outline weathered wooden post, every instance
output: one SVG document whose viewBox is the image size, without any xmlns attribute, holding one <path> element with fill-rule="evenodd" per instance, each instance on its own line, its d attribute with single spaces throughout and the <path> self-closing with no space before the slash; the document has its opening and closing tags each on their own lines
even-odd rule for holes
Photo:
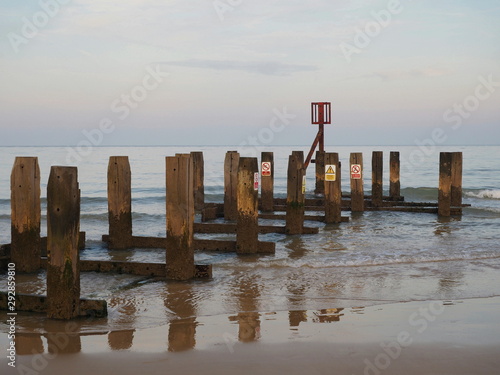
<svg viewBox="0 0 500 375">
<path fill-rule="evenodd" d="M 391 198 L 397 198 L 401 196 L 400 187 L 400 153 L 393 150 L 390 154 L 390 183 L 389 194 Z"/>
<path fill-rule="evenodd" d="M 303 230 L 305 203 L 305 194 L 303 190 L 303 180 L 305 176 L 304 161 L 304 156 L 302 151 L 293 151 L 289 158 L 287 178 L 287 188 L 286 211 L 286 228 L 285 230 L 287 234 L 301 234 Z"/>
<path fill-rule="evenodd" d="M 191 152 L 190 154 L 193 161 L 194 194 L 195 203 L 195 211 L 201 211 L 204 207 L 204 160 L 202 152 Z"/>
<path fill-rule="evenodd" d="M 451 191 L 452 169 L 452 153 L 446 152 L 441 152 L 440 155 L 439 180 L 438 203 L 438 215 L 447 217 L 451 215 Z"/>
<path fill-rule="evenodd" d="M 324 194 L 325 192 L 325 151 L 316 151 L 315 162 L 315 174 L 316 178 L 315 193 L 318 194 Z"/>
<path fill-rule="evenodd" d="M 258 235 L 259 231 L 258 222 L 258 163 L 257 158 L 241 157 L 239 160 L 237 191 L 237 207 L 238 213 L 236 239 L 236 252 L 239 254 L 258 253 Z"/>
<path fill-rule="evenodd" d="M 233 221 L 237 219 L 237 206 L 236 199 L 237 180 L 237 176 L 239 161 L 239 153 L 236 151 L 227 151 L 224 164 L 224 216 L 225 220 L 229 220 Z"/>
<path fill-rule="evenodd" d="M 111 156 L 109 159 L 107 176 L 108 202 L 109 240 L 109 248 L 114 249 L 124 249 L 132 247 L 132 224 L 131 171 L 128 156 Z"/>
<path fill-rule="evenodd" d="M 274 167 L 273 152 L 261 152 L 261 210 L 264 212 L 274 212 Z"/>
<path fill-rule="evenodd" d="M 350 153 L 350 174 L 351 196 L 351 212 L 364 212 L 364 202 L 363 169 L 363 157 L 362 153 Z"/>
<path fill-rule="evenodd" d="M 40 228 L 41 216 L 40 191 L 40 172 L 37 157 L 16 157 L 11 175 L 11 262 L 15 263 L 17 272 L 35 272 L 40 268 L 41 250 Z"/>
<path fill-rule="evenodd" d="M 193 242 L 194 204 L 193 181 L 193 172 L 192 159 L 185 156 L 166 157 L 166 214 L 167 228 L 166 251 L 166 279 L 185 280 L 194 278 L 195 272 Z"/>
<path fill-rule="evenodd" d="M 372 156 L 372 205 L 375 207 L 379 207 L 382 205 L 383 197 L 383 151 L 373 151 Z"/>
<path fill-rule="evenodd" d="M 324 180 L 325 208 L 325 223 L 341 223 L 341 207 L 342 203 L 341 182 L 341 165 L 340 165 L 338 153 L 325 153 L 324 171 L 325 181 Z"/>
<path fill-rule="evenodd" d="M 80 194 L 76 167 L 70 167 L 52 166 L 47 187 L 47 255 L 48 259 L 47 276 L 47 317 L 58 319 L 71 319 L 80 315 L 80 269 L 78 243 L 80 224 Z"/>
<path fill-rule="evenodd" d="M 461 207 L 462 203 L 462 185 L 463 163 L 463 156 L 462 152 L 452 152 L 451 171 L 451 206 L 456 207 Z"/>
</svg>

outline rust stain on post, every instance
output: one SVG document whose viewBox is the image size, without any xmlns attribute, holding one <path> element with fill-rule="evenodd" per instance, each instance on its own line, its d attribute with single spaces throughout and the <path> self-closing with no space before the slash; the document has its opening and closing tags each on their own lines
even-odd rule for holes
<svg viewBox="0 0 500 375">
<path fill-rule="evenodd" d="M 341 213 L 342 203 L 341 180 L 341 167 L 338 153 L 326 153 L 324 165 L 331 165 L 335 166 L 335 181 L 325 180 L 324 182 L 325 204 L 325 223 L 340 223 L 342 220 Z"/>
<path fill-rule="evenodd" d="M 41 248 L 40 229 L 41 215 L 40 192 L 40 171 L 37 157 L 16 157 L 11 175 L 11 261 L 16 264 L 16 270 L 19 272 L 36 272 L 40 267 Z"/>
<path fill-rule="evenodd" d="M 255 190 L 254 179 L 255 175 L 258 174 L 258 165 L 257 158 L 251 158 L 243 157 L 239 159 L 239 164 L 237 182 L 237 207 L 238 213 L 236 233 L 236 250 L 238 254 L 253 253 L 258 253 L 258 235 L 259 231 L 258 222 L 258 188 Z"/>
<path fill-rule="evenodd" d="M 190 154 L 193 161 L 193 167 L 194 169 L 193 176 L 195 207 L 195 211 L 199 211 L 203 210 L 204 206 L 204 160 L 202 152 L 191 152 Z"/>
<path fill-rule="evenodd" d="M 303 229 L 305 204 L 305 195 L 302 189 L 303 177 L 305 176 L 304 161 L 304 156 L 302 151 L 293 151 L 289 158 L 287 178 L 287 188 L 286 211 L 286 234 L 301 234 Z"/>
<path fill-rule="evenodd" d="M 76 167 L 67 167 L 53 166 L 50 173 L 47 191 L 47 228 L 48 232 L 47 241 L 48 252 L 47 285 L 47 293 L 48 305 L 47 314 L 49 318 L 62 319 L 71 319 L 80 315 L 80 274 L 78 245 L 80 224 L 80 193 L 78 184 Z"/>
<path fill-rule="evenodd" d="M 237 219 L 237 205 L 236 201 L 237 179 L 237 175 L 240 155 L 237 151 L 227 151 L 224 164 L 224 219 L 234 221 Z"/>
<path fill-rule="evenodd" d="M 324 194 L 325 192 L 325 186 L 324 182 L 325 178 L 325 172 L 324 168 L 325 164 L 325 152 L 323 151 L 318 151 L 316 152 L 315 161 L 315 174 L 316 178 L 315 193 L 318 194 Z"/>
<path fill-rule="evenodd" d="M 109 231 L 109 247 L 112 249 L 125 249 L 131 247 L 132 233 L 131 193 L 131 171 L 128 156 L 113 156 L 109 158 L 108 171 L 108 211 Z"/>
<path fill-rule="evenodd" d="M 451 192 L 452 170 L 452 153 L 446 152 L 441 152 L 440 155 L 439 178 L 438 205 L 438 215 L 441 216 L 447 217 L 451 215 Z"/>
<path fill-rule="evenodd" d="M 274 157 L 273 152 L 261 152 L 261 163 L 270 163 L 270 172 L 265 172 L 261 167 L 261 210 L 264 212 L 274 212 Z"/>
<path fill-rule="evenodd" d="M 392 151 L 390 154 L 390 182 L 389 195 L 391 198 L 400 197 L 400 153 L 396 151 Z"/>
<path fill-rule="evenodd" d="M 372 205 L 375 207 L 379 207 L 382 205 L 383 197 L 383 151 L 373 151 L 372 156 Z"/>
<path fill-rule="evenodd" d="M 350 153 L 350 172 L 351 194 L 351 212 L 364 212 L 364 191 L 363 180 L 364 176 L 363 157 L 362 153 Z M 353 174 L 353 166 L 359 166 L 360 169 L 359 174 Z"/>
<path fill-rule="evenodd" d="M 166 279 L 185 280 L 193 278 L 195 273 L 193 242 L 194 204 L 193 181 L 193 169 L 192 160 L 189 155 L 181 155 L 183 156 L 166 157 L 166 218 L 167 222 L 166 257 Z"/>
</svg>

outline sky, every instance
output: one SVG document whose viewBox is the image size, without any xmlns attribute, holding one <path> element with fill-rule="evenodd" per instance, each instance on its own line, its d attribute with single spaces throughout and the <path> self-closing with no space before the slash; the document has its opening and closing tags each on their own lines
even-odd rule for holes
<svg viewBox="0 0 500 375">
<path fill-rule="evenodd" d="M 332 125 L 326 125 L 326 143 L 331 145 L 500 144 L 500 2 L 496 0 L 383 0 L 102 0 L 2 0 L 0 4 L 0 146 L 49 145 L 73 146 L 80 145 L 303 145 L 311 143 L 317 130 L 310 117 L 311 102 L 332 102 Z"/>
</svg>

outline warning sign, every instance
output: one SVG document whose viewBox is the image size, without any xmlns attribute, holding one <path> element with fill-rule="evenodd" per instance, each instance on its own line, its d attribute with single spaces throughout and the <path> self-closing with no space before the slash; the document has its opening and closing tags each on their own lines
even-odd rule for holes
<svg viewBox="0 0 500 375">
<path fill-rule="evenodd" d="M 361 174 L 362 176 L 361 169 L 361 165 L 359 164 L 352 164 L 351 167 L 351 179 L 361 179 Z"/>
<path fill-rule="evenodd" d="M 305 194 L 306 192 L 306 177 L 304 174 L 302 181 L 302 194 Z"/>
<path fill-rule="evenodd" d="M 271 162 L 262 162 L 261 165 L 262 176 L 271 176 Z"/>
<path fill-rule="evenodd" d="M 259 188 L 259 173 L 257 172 L 255 173 L 254 174 L 254 190 L 258 190 Z"/>
<path fill-rule="evenodd" d="M 336 181 L 336 165 L 325 165 L 325 181 Z"/>
</svg>

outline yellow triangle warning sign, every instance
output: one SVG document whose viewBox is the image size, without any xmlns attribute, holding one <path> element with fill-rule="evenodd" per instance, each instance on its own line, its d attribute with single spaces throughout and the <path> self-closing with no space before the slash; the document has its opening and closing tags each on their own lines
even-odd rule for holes
<svg viewBox="0 0 500 375">
<path fill-rule="evenodd" d="M 330 165 L 327 170 L 326 173 L 327 174 L 333 174 L 335 173 L 331 165 Z"/>
</svg>

